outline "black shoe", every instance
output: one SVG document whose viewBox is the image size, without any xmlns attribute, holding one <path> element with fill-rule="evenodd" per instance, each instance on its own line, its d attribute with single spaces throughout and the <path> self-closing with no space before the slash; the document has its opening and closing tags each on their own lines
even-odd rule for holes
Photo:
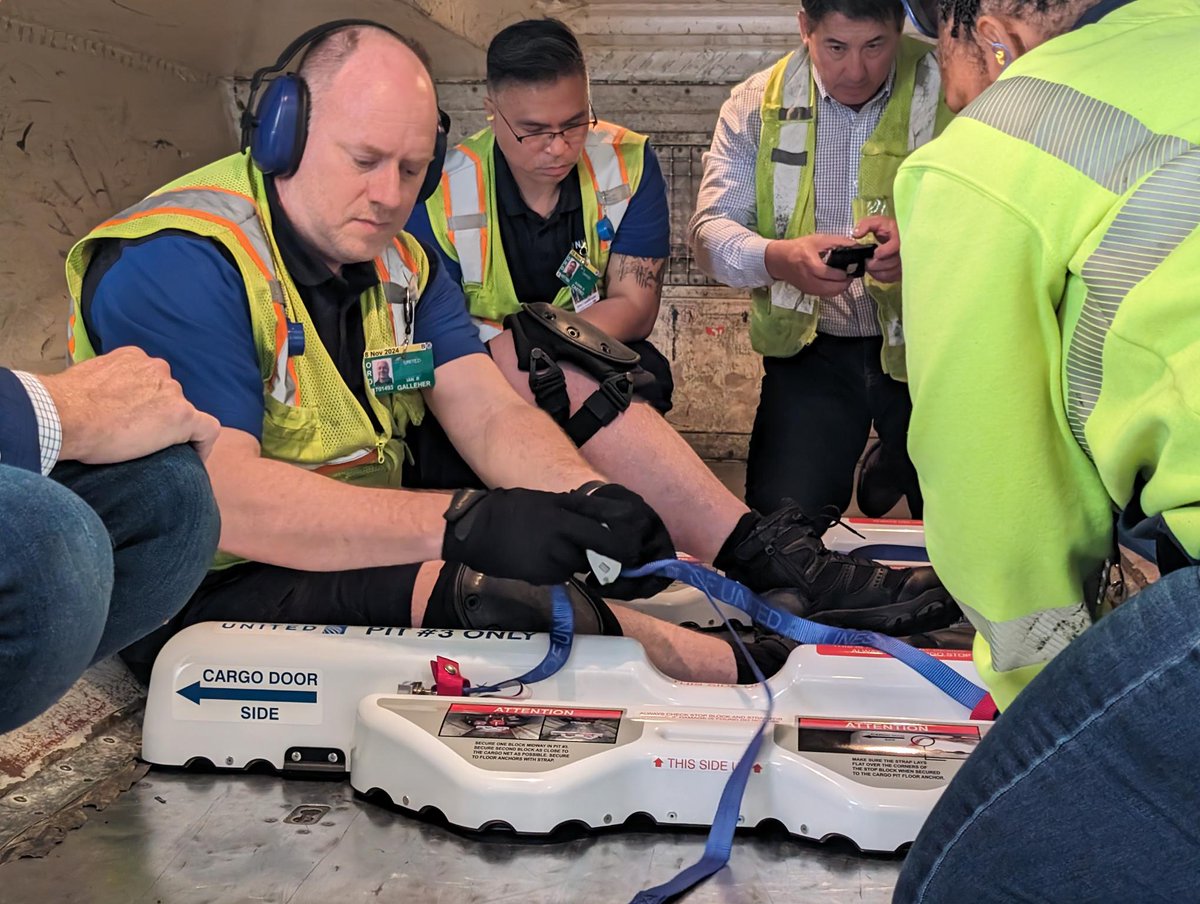
<svg viewBox="0 0 1200 904">
<path fill-rule="evenodd" d="M 904 494 L 899 478 L 885 463 L 882 453 L 882 443 L 877 439 L 868 449 L 860 466 L 855 495 L 858 507 L 864 515 L 870 518 L 880 518 L 887 514 L 900 500 Z"/>
<path fill-rule="evenodd" d="M 730 576 L 757 592 L 777 590 L 771 599 L 777 606 L 797 615 L 835 626 L 876 631 L 893 635 L 914 634 L 946 627 L 961 617 L 960 610 L 931 567 L 892 569 L 871 560 L 829 551 L 819 538 L 835 519 L 829 516 L 809 518 L 793 502 L 769 516 L 758 516 L 758 521 L 742 533 L 735 545 L 727 543 L 715 564 Z"/>
<path fill-rule="evenodd" d="M 876 440 L 868 448 L 859 469 L 856 485 L 855 496 L 859 510 L 869 518 L 882 518 L 902 499 L 906 497 L 912 518 L 921 519 L 923 504 L 914 467 L 904 454 L 899 457 L 885 455 L 882 441 Z"/>
</svg>

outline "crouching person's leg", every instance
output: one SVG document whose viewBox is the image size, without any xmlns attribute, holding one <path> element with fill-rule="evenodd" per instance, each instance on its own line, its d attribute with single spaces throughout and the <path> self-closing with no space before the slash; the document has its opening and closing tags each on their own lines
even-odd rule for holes
<svg viewBox="0 0 1200 904">
<path fill-rule="evenodd" d="M 1173 572 L 1097 623 L 1055 657 L 1007 709 L 940 798 L 907 857 L 894 897 L 896 904 L 955 902 L 1169 902 L 1196 899 L 1196 873 L 1200 855 L 1200 822 L 1196 815 L 1196 757 L 1200 742 L 1194 695 L 1200 684 L 1200 567 Z"/>
<path fill-rule="evenodd" d="M 98 515 L 74 493 L 41 475 L 0 464 L 0 511 L 5 512 L 6 528 L 0 532 L 0 733 L 29 721 L 55 702 L 76 680 L 92 660 L 104 629 L 112 587 L 113 565 L 109 537 Z"/>
<path fill-rule="evenodd" d="M 50 475 L 84 500 L 102 521 L 111 541 L 114 577 L 107 622 L 92 661 L 102 659 L 162 626 L 184 606 L 207 572 L 216 551 L 220 528 L 217 507 L 205 468 L 192 446 L 178 445 L 137 460 L 101 466 L 64 461 Z"/>
</svg>

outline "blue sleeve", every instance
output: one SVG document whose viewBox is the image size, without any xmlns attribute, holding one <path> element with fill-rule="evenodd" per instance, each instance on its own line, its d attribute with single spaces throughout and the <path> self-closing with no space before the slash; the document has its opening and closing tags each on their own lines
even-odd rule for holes
<svg viewBox="0 0 1200 904">
<path fill-rule="evenodd" d="M 0 367 L 0 463 L 41 474 L 41 451 L 38 424 L 32 403 L 26 390 L 18 378 L 9 370 Z"/>
<path fill-rule="evenodd" d="M 486 354 L 486 349 L 468 312 L 466 300 L 460 285 L 452 279 L 442 261 L 427 244 L 422 243 L 430 259 L 431 275 L 416 310 L 413 332 L 414 342 L 431 342 L 435 368 L 461 357 L 477 353 Z"/>
<path fill-rule="evenodd" d="M 427 253 L 432 257 L 436 254 L 444 266 L 451 279 L 461 285 L 462 281 L 462 272 L 460 263 L 446 255 L 434 234 L 426 205 L 418 203 L 415 207 L 404 230 L 420 241 L 426 248 Z"/>
<path fill-rule="evenodd" d="M 261 440 L 264 407 L 263 387 L 244 283 L 238 271 L 209 240 L 193 236 L 169 235 L 126 245 L 95 287 L 88 309 L 87 327 L 106 351 L 130 344 L 169 362 L 172 376 L 181 384 L 185 397 L 197 408 L 214 416 L 223 426 L 243 430 Z"/>
<path fill-rule="evenodd" d="M 670 221 L 666 185 L 656 153 L 647 140 L 644 151 L 644 167 L 641 180 L 621 222 L 611 248 L 611 253 L 644 258 L 667 258 L 670 254 Z"/>
</svg>

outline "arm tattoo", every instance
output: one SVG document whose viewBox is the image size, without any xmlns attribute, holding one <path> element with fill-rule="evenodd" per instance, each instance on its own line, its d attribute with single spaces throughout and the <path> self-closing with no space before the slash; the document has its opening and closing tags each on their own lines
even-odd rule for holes
<svg viewBox="0 0 1200 904">
<path fill-rule="evenodd" d="M 660 294 L 663 286 L 666 273 L 666 258 L 655 258 L 635 257 L 619 254 L 614 256 L 617 267 L 617 280 L 622 281 L 628 276 L 632 276 L 640 288 L 650 290 L 656 294 Z"/>
</svg>

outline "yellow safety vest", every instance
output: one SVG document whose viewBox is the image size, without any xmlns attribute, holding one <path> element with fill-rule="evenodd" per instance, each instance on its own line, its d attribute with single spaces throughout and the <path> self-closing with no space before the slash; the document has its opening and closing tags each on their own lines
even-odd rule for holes
<svg viewBox="0 0 1200 904">
<path fill-rule="evenodd" d="M 807 51 L 802 49 L 782 58 L 769 73 L 762 104 L 762 124 L 756 168 L 757 223 L 760 234 L 768 238 L 795 238 L 816 232 L 813 178 L 816 146 L 817 90 Z M 940 98 L 940 75 L 932 45 L 902 36 L 891 96 L 878 125 L 861 150 L 858 193 L 852 204 L 855 221 L 871 214 L 894 216 L 893 183 L 897 171 L 910 152 L 939 134 L 952 115 Z M 779 280 L 769 287 L 753 290 L 750 327 L 753 349 L 768 357 L 794 356 L 816 337 L 821 299 Z M 868 276 L 864 284 L 877 305 L 882 341 L 882 368 L 895 379 L 906 379 L 900 283 L 882 284 Z"/>
<path fill-rule="evenodd" d="M 1186 62 L 1200 45 L 1200 1 L 1137 0 L 1025 53 L 959 114 L 942 138 L 912 156 L 896 178 L 898 211 L 920 295 L 906 300 L 910 320 L 913 412 L 908 441 L 925 493 L 927 546 L 940 575 L 976 629 L 976 666 L 1004 709 L 1046 664 L 1083 634 L 1107 607 L 1097 604 L 1096 578 L 1109 579 L 1102 564 L 1114 549 L 1113 520 L 1118 509 L 1160 518 L 1187 556 L 1200 558 L 1200 382 L 1200 121 L 1185 99 L 1200 91 L 1200 68 Z M 975 245 L 962 266 L 942 267 L 944 241 Z"/>
<path fill-rule="evenodd" d="M 264 389 L 262 455 L 354 483 L 378 486 L 399 486 L 405 450 L 402 440 L 408 425 L 422 420 L 425 406 L 418 390 L 367 397 L 383 432 L 377 432 L 369 415 L 349 389 L 317 335 L 317 331 L 293 281 L 283 266 L 271 229 L 271 219 L 261 173 L 251 165 L 246 154 L 229 156 L 176 180 L 96 228 L 74 246 L 67 258 L 66 275 L 73 304 L 68 333 L 68 353 L 74 363 L 96 356 L 82 321 L 80 302 L 84 275 L 101 239 L 138 239 L 166 229 L 183 230 L 218 241 L 232 255 L 244 280 Z M 429 277 L 428 261 L 418 242 L 402 232 L 374 263 L 382 283 L 363 293 L 361 304 L 367 352 L 403 345 L 412 330 L 403 320 L 406 298 L 414 310 Z M 289 356 L 287 324 L 300 324 L 308 341 L 302 355 Z M 238 560 L 220 552 L 215 568 Z"/>
<path fill-rule="evenodd" d="M 473 318 L 495 322 L 520 308 L 499 231 L 493 150 L 496 137 L 489 127 L 467 139 L 449 152 L 439 189 L 426 203 L 433 232 L 444 252 L 461 265 L 463 286 Z M 606 217 L 615 235 L 643 174 L 646 137 L 610 123 L 600 122 L 590 131 L 575 172 L 580 181 L 588 260 L 601 274 L 605 274 L 612 239 L 601 239 L 599 225 Z M 564 284 L 553 304 L 573 310 L 571 292 Z M 545 265 L 557 267 L 560 261 L 548 261 Z M 597 286 L 603 292 L 604 280 Z"/>
</svg>

